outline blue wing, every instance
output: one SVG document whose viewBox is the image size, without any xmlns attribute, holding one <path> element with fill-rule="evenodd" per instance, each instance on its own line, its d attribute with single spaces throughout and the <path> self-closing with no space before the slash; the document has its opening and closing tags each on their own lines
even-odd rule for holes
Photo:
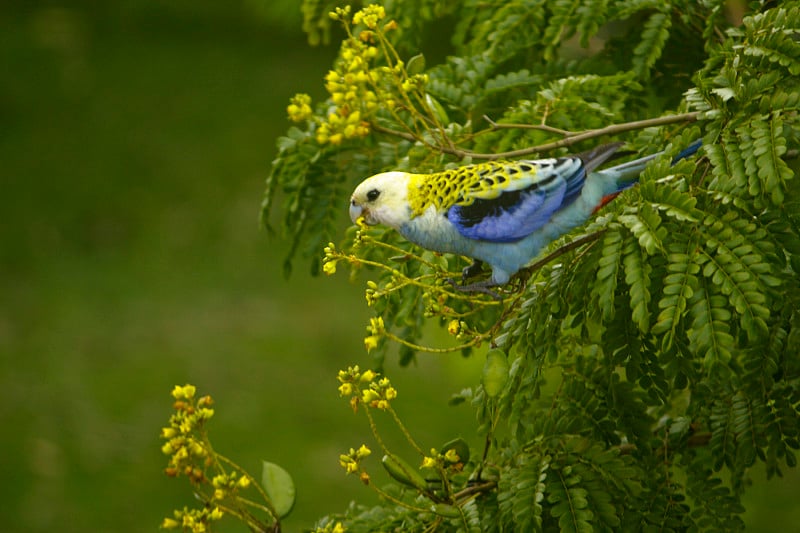
<svg viewBox="0 0 800 533">
<path fill-rule="evenodd" d="M 573 156 L 556 159 L 525 162 L 534 166 L 536 170 L 537 178 L 533 184 L 524 189 L 503 191 L 498 197 L 491 199 L 477 199 L 466 205 L 456 204 L 447 211 L 447 218 L 463 236 L 472 239 L 503 243 L 517 241 L 529 235 L 547 223 L 555 212 L 571 203 L 580 193 L 586 177 L 586 167 L 580 156 Z"/>
</svg>

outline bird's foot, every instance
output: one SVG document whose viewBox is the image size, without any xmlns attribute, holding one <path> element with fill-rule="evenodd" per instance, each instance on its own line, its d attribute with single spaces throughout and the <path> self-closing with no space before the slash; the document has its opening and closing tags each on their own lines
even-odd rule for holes
<svg viewBox="0 0 800 533">
<path fill-rule="evenodd" d="M 497 284 L 493 282 L 491 278 L 486 280 L 466 285 L 458 284 L 455 280 L 448 278 L 447 280 L 457 292 L 472 293 L 480 293 L 485 294 L 499 301 L 503 299 L 498 293 L 489 289 L 491 287 L 495 287 Z"/>
<path fill-rule="evenodd" d="M 479 260 L 475 259 L 471 264 L 463 268 L 462 273 L 462 284 L 465 285 L 468 279 L 478 276 L 484 272 L 482 268 L 483 262 Z"/>
</svg>

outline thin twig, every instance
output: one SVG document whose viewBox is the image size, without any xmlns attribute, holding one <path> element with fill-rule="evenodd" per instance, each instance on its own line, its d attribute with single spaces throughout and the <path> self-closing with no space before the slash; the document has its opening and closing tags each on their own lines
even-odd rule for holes
<svg viewBox="0 0 800 533">
<path fill-rule="evenodd" d="M 571 131 L 553 127 L 545 124 L 530 124 L 508 123 L 499 123 L 490 118 L 488 115 L 483 115 L 483 119 L 489 123 L 492 130 L 505 129 L 530 129 L 548 132 L 564 136 L 565 137 L 570 137 L 576 135 L 576 133 Z"/>
<path fill-rule="evenodd" d="M 435 147 L 441 152 L 461 158 L 468 158 L 486 160 L 504 159 L 524 156 L 570 146 L 586 140 L 608 135 L 612 135 L 635 130 L 683 122 L 693 122 L 697 120 L 700 112 L 691 112 L 681 114 L 664 116 L 655 118 L 610 125 L 603 128 L 576 133 L 559 140 L 531 147 L 510 151 L 491 154 L 481 153 L 444 146 Z M 422 141 L 422 139 L 412 134 L 387 128 L 373 123 L 372 128 L 378 132 L 400 137 L 410 141 Z"/>
<path fill-rule="evenodd" d="M 488 481 L 478 484 L 471 485 L 453 494 L 453 498 L 457 501 L 465 498 L 474 494 L 480 493 L 487 492 L 494 489 L 497 485 L 497 481 Z"/>
</svg>

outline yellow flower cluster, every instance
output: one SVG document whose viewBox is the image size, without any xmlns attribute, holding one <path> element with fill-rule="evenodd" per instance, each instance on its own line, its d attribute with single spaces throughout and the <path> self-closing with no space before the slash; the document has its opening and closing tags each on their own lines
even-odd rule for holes
<svg viewBox="0 0 800 533">
<path fill-rule="evenodd" d="M 357 450 L 350 447 L 348 454 L 341 454 L 339 460 L 340 464 L 348 474 L 358 472 L 360 469 L 360 464 L 362 460 L 369 456 L 372 452 L 366 445 L 362 444 Z"/>
<path fill-rule="evenodd" d="M 361 403 L 384 410 L 389 408 L 389 402 L 397 397 L 397 392 L 388 379 L 384 377 L 377 381 L 370 381 L 369 388 L 362 390 Z"/>
<path fill-rule="evenodd" d="M 454 466 L 461 463 L 461 459 L 455 449 L 452 448 L 447 450 L 444 454 L 439 453 L 436 449 L 431 449 L 430 456 L 424 456 L 421 466 L 423 468 L 435 468 L 447 466 Z"/>
<path fill-rule="evenodd" d="M 365 137 L 370 133 L 370 119 L 378 109 L 381 99 L 389 106 L 393 105 L 391 99 L 379 94 L 378 82 L 385 72 L 402 72 L 402 62 L 392 70 L 385 67 L 370 67 L 381 53 L 375 43 L 377 35 L 396 28 L 396 24 L 390 23 L 379 28 L 379 24 L 386 16 L 384 8 L 378 5 L 370 5 L 359 11 L 350 19 L 350 7 L 336 8 L 329 16 L 343 23 L 348 36 L 342 43 L 334 68 L 325 77 L 325 85 L 331 105 L 325 116 L 313 116 L 310 96 L 301 93 L 292 98 L 287 110 L 290 119 L 296 122 L 311 120 L 316 124 L 315 137 L 317 143 L 338 145 L 349 139 Z M 351 25 L 363 28 L 356 35 L 351 30 Z"/>
<path fill-rule="evenodd" d="M 322 270 L 327 275 L 332 275 L 336 273 L 336 265 L 339 259 L 334 243 L 330 242 L 328 244 L 324 249 L 324 254 Z"/>
<path fill-rule="evenodd" d="M 343 140 L 367 136 L 370 130 L 370 125 L 367 119 L 378 107 L 378 97 L 373 89 L 373 85 L 378 78 L 376 73 L 370 70 L 370 62 L 378 56 L 378 48 L 355 38 L 350 38 L 343 41 L 339 56 L 333 69 L 325 77 L 325 87 L 334 106 L 328 113 L 326 119 L 319 123 L 316 132 L 316 139 L 318 143 L 342 144 Z"/>
<path fill-rule="evenodd" d="M 403 92 L 409 93 L 420 90 L 423 90 L 429 81 L 429 76 L 426 74 L 416 74 L 404 80 L 401 85 Z"/>
<path fill-rule="evenodd" d="M 356 25 L 363 24 L 368 28 L 373 30 L 377 28 L 378 22 L 385 18 L 386 14 L 383 6 L 375 4 L 367 6 L 355 14 L 353 18 L 353 23 Z"/>
<path fill-rule="evenodd" d="M 172 390 L 172 395 L 175 399 L 173 406 L 176 412 L 170 417 L 169 426 L 162 428 L 161 437 L 167 441 L 162 447 L 162 452 L 166 455 L 170 455 L 168 466 L 165 471 L 168 475 L 173 477 L 183 474 L 188 476 L 193 482 L 198 483 L 204 481 L 203 467 L 210 459 L 208 450 L 197 437 L 196 432 L 201 429 L 205 422 L 214 415 L 214 410 L 209 407 L 214 404 L 211 396 L 205 396 L 195 399 L 196 389 L 193 385 L 188 384 L 184 386 L 177 386 Z"/>
<path fill-rule="evenodd" d="M 351 403 L 355 409 L 359 403 L 381 409 L 388 409 L 390 401 L 397 397 L 397 391 L 391 384 L 390 380 L 385 377 L 379 379 L 379 374 L 371 370 L 367 370 L 362 373 L 357 365 L 339 372 L 337 377 L 341 385 L 338 389 L 341 396 L 351 397 Z"/>
<path fill-rule="evenodd" d="M 188 509 L 184 506 L 183 510 L 174 510 L 174 518 L 165 518 L 161 524 L 161 528 L 166 529 L 176 529 L 180 528 L 184 531 L 190 531 L 194 533 L 204 533 L 210 530 L 209 524 L 222 518 L 224 513 L 217 507 L 204 507 L 200 509 Z"/>
<path fill-rule="evenodd" d="M 215 500 L 222 500 L 228 496 L 237 493 L 239 489 L 245 489 L 251 485 L 251 479 L 244 475 L 238 476 L 234 473 L 228 474 L 217 474 L 212 480 L 212 485 L 214 489 L 213 498 Z"/>
</svg>

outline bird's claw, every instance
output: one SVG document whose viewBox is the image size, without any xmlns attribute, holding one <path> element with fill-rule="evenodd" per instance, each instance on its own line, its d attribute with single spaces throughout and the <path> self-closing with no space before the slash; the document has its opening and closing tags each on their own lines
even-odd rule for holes
<svg viewBox="0 0 800 533">
<path fill-rule="evenodd" d="M 462 269 L 462 285 L 466 285 L 467 280 L 473 277 L 479 276 L 483 272 L 482 268 L 483 262 L 479 260 L 475 259 L 471 264 L 467 266 Z"/>
<path fill-rule="evenodd" d="M 453 278 L 447 278 L 446 281 L 451 284 L 455 291 L 466 293 L 479 293 L 487 295 L 493 299 L 499 301 L 503 299 L 499 294 L 489 289 L 489 287 L 495 286 L 490 279 L 474 283 L 468 285 L 458 284 Z"/>
</svg>

